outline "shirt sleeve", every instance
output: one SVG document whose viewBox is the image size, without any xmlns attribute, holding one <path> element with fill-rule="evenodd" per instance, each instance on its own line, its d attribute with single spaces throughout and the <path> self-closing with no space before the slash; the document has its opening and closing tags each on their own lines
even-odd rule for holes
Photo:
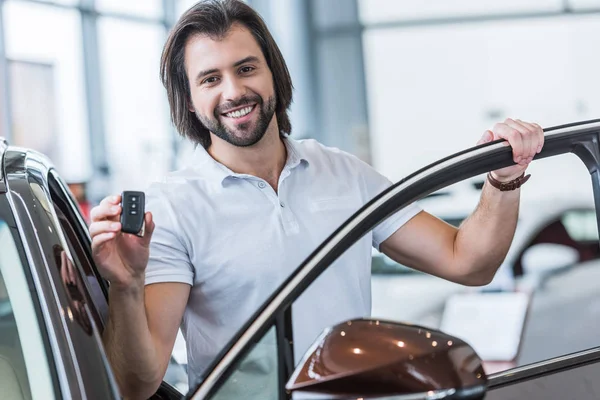
<svg viewBox="0 0 600 400">
<path fill-rule="evenodd" d="M 194 277 L 194 270 L 187 250 L 177 228 L 175 213 L 167 195 L 156 183 L 146 191 L 146 211 L 152 212 L 155 228 L 150 245 L 150 255 L 145 276 L 145 284 L 168 282 L 178 282 L 193 285 Z"/>
<path fill-rule="evenodd" d="M 389 217 L 373 229 L 372 238 L 372 244 L 375 249 L 379 250 L 381 244 L 407 222 L 423 210 L 417 203 L 412 203 Z M 357 158 L 361 172 L 362 177 L 363 175 L 367 202 L 371 200 L 392 185 L 392 182 L 369 165 L 358 159 Z"/>
</svg>

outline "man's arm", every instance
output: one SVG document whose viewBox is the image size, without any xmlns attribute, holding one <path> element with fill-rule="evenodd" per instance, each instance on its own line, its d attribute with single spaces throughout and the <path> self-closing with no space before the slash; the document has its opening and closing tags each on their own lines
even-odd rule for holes
<svg viewBox="0 0 600 400">
<path fill-rule="evenodd" d="M 109 321 L 103 334 L 103 343 L 122 395 L 127 399 L 147 399 L 155 393 L 163 379 L 176 338 L 177 333 L 190 292 L 190 286 L 182 283 L 163 283 L 144 286 L 143 281 L 125 288 L 110 287 Z"/>
<path fill-rule="evenodd" d="M 518 216 L 520 189 L 503 192 L 493 187 L 486 180 L 479 204 L 476 209 L 458 229 L 425 212 L 421 212 L 400 228 L 380 245 L 381 251 L 396 261 L 422 271 L 462 284 L 475 286 L 484 285 L 491 282 L 498 268 L 506 256 L 515 232 Z M 504 123 L 496 124 L 493 131 L 486 131 L 479 144 L 502 138 L 513 147 L 513 157 L 516 165 L 492 172 L 493 177 L 502 182 L 510 181 L 520 176 L 524 172 L 536 153 L 540 152 L 544 142 L 543 131 L 538 125 L 516 120 L 507 119 Z"/>
<path fill-rule="evenodd" d="M 118 219 L 121 213 L 120 196 L 106 197 L 91 213 L 92 222 L 89 228 L 92 239 L 92 251 L 95 263 L 104 278 L 110 281 L 109 298 L 109 320 L 103 334 L 103 343 L 122 396 L 128 399 L 147 399 L 156 392 L 164 376 L 190 292 L 190 285 L 185 283 L 160 283 L 145 285 L 145 273 L 149 259 L 149 246 L 155 227 L 152 214 L 148 211 L 145 216 L 146 231 L 143 237 L 121 233 L 121 225 Z"/>
<path fill-rule="evenodd" d="M 519 195 L 518 190 L 511 192 L 501 192 L 485 183 L 479 206 L 461 225 L 458 229 L 425 212 L 419 213 L 381 244 L 380 248 L 382 252 L 397 262 L 448 280 L 470 286 L 479 286 L 489 283 L 508 252 L 515 230 L 518 215 Z"/>
</svg>

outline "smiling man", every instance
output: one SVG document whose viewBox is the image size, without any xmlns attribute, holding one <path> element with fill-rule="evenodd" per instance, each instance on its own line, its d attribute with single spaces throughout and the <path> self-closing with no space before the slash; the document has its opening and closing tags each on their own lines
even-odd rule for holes
<svg viewBox="0 0 600 400">
<path fill-rule="evenodd" d="M 161 63 L 161 75 L 168 94 L 172 120 L 180 133 L 198 145 L 190 166 L 172 173 L 147 191 L 146 235 L 142 238 L 120 233 L 120 196 L 107 197 L 92 212 L 91 234 L 94 258 L 102 274 L 110 281 L 110 317 L 104 336 L 107 352 L 123 395 L 129 398 L 148 398 L 161 383 L 180 325 L 187 343 L 191 384 L 249 317 L 310 253 L 346 219 L 392 183 L 355 157 L 312 140 L 297 141 L 291 138 L 291 124 L 287 113 L 292 99 L 292 84 L 284 59 L 261 18 L 247 5 L 238 0 L 202 1 L 186 12 L 173 28 L 165 46 Z M 490 282 L 509 248 L 517 222 L 520 186 L 525 182 L 524 171 L 543 145 L 543 132 L 538 125 L 510 119 L 485 132 L 479 143 L 504 137 L 513 148 L 515 165 L 490 174 L 477 208 L 458 230 L 412 205 L 392 216 L 359 241 L 316 280 L 294 305 L 293 324 L 296 362 L 323 328 L 347 319 L 370 315 L 370 259 L 373 246 L 397 261 L 437 276 L 467 285 L 482 285 Z M 259 378 L 245 381 L 243 398 L 270 398 L 262 390 Z M 246 372 L 255 377 L 274 372 L 267 358 L 251 363 Z"/>
</svg>

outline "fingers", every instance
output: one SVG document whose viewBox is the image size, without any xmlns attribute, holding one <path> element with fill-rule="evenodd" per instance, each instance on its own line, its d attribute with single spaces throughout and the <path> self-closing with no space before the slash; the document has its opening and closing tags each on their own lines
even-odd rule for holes
<svg viewBox="0 0 600 400">
<path fill-rule="evenodd" d="M 148 244 L 149 244 L 153 233 L 155 228 L 155 224 L 153 220 L 153 217 L 151 212 L 146 212 L 145 215 L 145 226 L 144 239 L 147 245 Z"/>
<path fill-rule="evenodd" d="M 521 124 L 527 127 L 532 135 L 534 135 L 537 140 L 536 143 L 535 154 L 533 155 L 540 153 L 543 147 L 544 143 L 544 132 L 540 125 L 534 123 L 530 123 L 517 119 L 516 121 Z"/>
<path fill-rule="evenodd" d="M 512 128 L 518 133 L 514 134 L 517 135 L 521 138 L 521 143 L 522 145 L 520 153 L 516 154 L 518 159 L 520 156 L 521 161 L 518 161 L 519 164 L 524 165 L 528 164 L 532 159 L 535 154 L 534 142 L 532 144 L 532 134 L 530 133 L 528 128 L 516 121 L 509 118 L 505 120 L 505 124 Z"/>
<path fill-rule="evenodd" d="M 95 251 L 105 243 L 115 238 L 121 229 L 121 225 L 119 221 L 119 217 L 121 212 L 121 207 L 119 204 L 121 200 L 120 194 L 115 196 L 110 196 L 103 199 L 100 204 L 92 209 L 90 214 L 92 222 L 89 227 L 90 235 L 92 239 L 92 249 Z"/>
<path fill-rule="evenodd" d="M 98 235 L 109 232 L 118 233 L 121 229 L 121 223 L 109 220 L 102 221 L 98 221 L 91 224 L 89 228 L 91 238 L 93 238 Z"/>
<path fill-rule="evenodd" d="M 120 207 L 121 195 L 115 196 L 110 196 L 103 199 L 100 204 L 92 209 L 90 214 L 92 222 L 101 221 L 106 219 L 110 219 L 114 221 L 118 221 L 119 216 L 121 212 L 121 205 Z"/>
<path fill-rule="evenodd" d="M 477 145 L 483 144 L 489 142 L 493 140 L 494 136 L 493 137 L 493 132 L 489 130 L 486 130 L 481 138 L 477 143 Z"/>
<path fill-rule="evenodd" d="M 495 137 L 506 139 L 513 149 L 513 158 L 515 163 L 525 166 L 531 162 L 537 153 L 541 152 L 544 142 L 544 135 L 543 130 L 538 124 L 530 123 L 517 119 L 515 120 L 508 118 L 502 123 L 499 123 L 494 126 L 493 132 Z"/>
<path fill-rule="evenodd" d="M 97 251 L 105 244 L 116 237 L 116 233 L 114 232 L 106 232 L 96 235 L 92 240 L 92 250 L 93 248 L 96 252 Z"/>
<path fill-rule="evenodd" d="M 519 131 L 506 123 L 499 123 L 495 124 L 493 131 L 495 136 L 504 139 L 508 141 L 513 150 L 513 161 L 518 164 L 524 161 L 523 156 L 524 146 L 521 134 Z"/>
<path fill-rule="evenodd" d="M 539 144 L 541 135 L 538 132 L 537 128 L 530 124 L 518 119 L 513 122 L 520 125 L 523 128 L 525 132 L 523 137 L 529 144 L 528 163 L 532 161 L 534 156 L 538 153 L 538 149 L 542 149 Z"/>
</svg>

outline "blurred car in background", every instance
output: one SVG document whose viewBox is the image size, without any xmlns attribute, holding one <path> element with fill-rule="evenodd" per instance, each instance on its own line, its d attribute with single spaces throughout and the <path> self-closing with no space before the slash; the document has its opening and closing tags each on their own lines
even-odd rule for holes
<svg viewBox="0 0 600 400">
<path fill-rule="evenodd" d="M 372 259 L 372 316 L 433 326 L 439 326 L 441 312 L 447 299 L 454 294 L 470 291 L 507 291 L 532 289 L 540 278 L 554 270 L 553 258 L 561 260 L 566 257 L 567 263 L 582 262 L 599 258 L 598 233 L 593 198 L 565 195 L 537 199 L 529 197 L 522 198 L 516 232 L 508 254 L 492 282 L 484 287 L 474 289 L 433 277 L 397 263 L 381 253 L 374 251 Z M 483 178 L 476 178 L 461 182 L 427 197 L 418 202 L 424 210 L 457 227 L 472 213 L 479 201 L 483 184 Z M 552 247 L 557 252 L 548 257 L 548 251 L 537 252 L 531 248 L 541 244 L 557 244 L 565 247 Z M 528 258 L 528 270 L 524 268 L 524 258 Z"/>
</svg>

